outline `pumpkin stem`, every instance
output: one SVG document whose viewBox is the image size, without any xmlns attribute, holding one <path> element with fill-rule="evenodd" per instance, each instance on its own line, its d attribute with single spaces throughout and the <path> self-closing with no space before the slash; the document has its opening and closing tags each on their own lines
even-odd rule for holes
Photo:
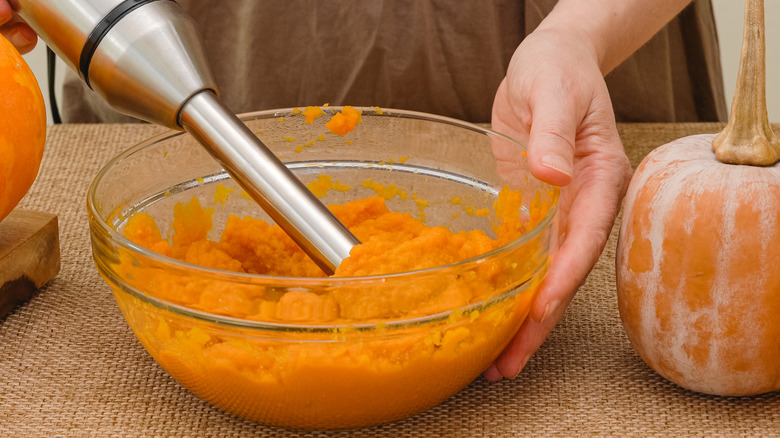
<svg viewBox="0 0 780 438">
<path fill-rule="evenodd" d="M 735 92 L 728 124 L 715 138 L 712 145 L 717 159 L 723 163 L 764 166 L 771 165 L 780 159 L 780 141 L 773 132 L 768 120 L 766 101 L 766 89 L 764 0 L 746 0 L 742 46 Z"/>
</svg>

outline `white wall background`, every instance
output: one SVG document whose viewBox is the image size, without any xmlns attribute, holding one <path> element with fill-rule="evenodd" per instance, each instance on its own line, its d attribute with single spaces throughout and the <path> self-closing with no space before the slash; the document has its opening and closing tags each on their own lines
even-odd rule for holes
<svg viewBox="0 0 780 438">
<path fill-rule="evenodd" d="M 723 67 L 725 91 L 729 107 L 734 91 L 736 81 L 737 67 L 741 46 L 744 2 L 739 0 L 713 0 L 716 22 L 717 22 Z M 765 5 L 767 49 L 767 100 L 770 122 L 780 123 L 780 0 L 768 0 Z M 39 43 L 35 50 L 24 56 L 34 71 L 44 93 L 48 109 L 48 92 L 46 82 L 46 69 L 45 46 Z M 57 84 L 61 84 L 61 80 L 65 67 L 62 63 L 58 62 L 57 71 L 58 75 Z M 49 118 L 51 121 L 51 114 L 49 110 Z"/>
<path fill-rule="evenodd" d="M 724 87 L 729 106 L 735 89 L 738 62 L 741 49 L 742 29 L 742 24 L 744 16 L 744 1 L 738 0 L 712 0 L 718 29 L 721 55 L 724 77 Z M 765 5 L 766 49 L 767 103 L 769 119 L 774 123 L 780 123 L 780 0 L 767 0 Z"/>
</svg>

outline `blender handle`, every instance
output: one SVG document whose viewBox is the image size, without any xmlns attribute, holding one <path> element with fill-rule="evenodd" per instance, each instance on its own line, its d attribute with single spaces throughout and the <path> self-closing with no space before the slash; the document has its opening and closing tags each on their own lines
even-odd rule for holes
<svg viewBox="0 0 780 438">
<path fill-rule="evenodd" d="M 83 80 L 115 110 L 147 121 L 180 130 L 184 128 L 199 141 L 237 182 L 326 273 L 331 274 L 359 241 L 235 115 L 220 103 L 217 97 L 218 90 L 193 21 L 174 0 L 10 0 L 12 7 L 70 67 L 80 73 Z"/>
<path fill-rule="evenodd" d="M 182 105 L 194 94 L 207 89 L 219 93 L 193 20 L 173 0 L 10 0 L 11 6 L 41 37 L 54 52 L 115 110 L 128 115 L 174 129 L 181 129 L 178 118 Z"/>
</svg>

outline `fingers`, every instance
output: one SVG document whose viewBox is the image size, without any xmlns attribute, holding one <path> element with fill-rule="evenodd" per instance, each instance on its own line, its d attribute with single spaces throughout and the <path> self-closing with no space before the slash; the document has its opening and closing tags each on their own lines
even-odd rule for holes
<svg viewBox="0 0 780 438">
<path fill-rule="evenodd" d="M 585 237 L 573 232 L 566 240 L 555 256 L 530 312 L 529 317 L 540 324 L 555 324 L 560 311 L 573 297 L 597 261 L 603 245 L 600 238 Z"/>
<path fill-rule="evenodd" d="M 0 0 L 0 33 L 13 44 L 22 55 L 29 52 L 37 45 L 37 36 L 30 26 L 23 22 L 18 16 L 14 14 L 8 2 Z"/>
<path fill-rule="evenodd" d="M 542 344 L 546 338 L 563 316 L 568 305 L 573 298 L 590 269 L 590 262 L 581 262 L 578 267 L 571 262 L 579 260 L 582 254 L 578 249 L 570 248 L 562 249 L 563 257 L 558 257 L 554 260 L 535 300 L 531 312 L 513 339 L 492 366 L 485 371 L 484 376 L 487 380 L 496 381 L 502 378 L 514 378 L 521 372 L 530 358 Z"/>
<path fill-rule="evenodd" d="M 484 376 L 487 380 L 496 381 L 502 378 L 514 378 L 521 372 L 530 358 L 539 348 L 564 314 L 566 309 L 589 270 L 590 260 L 581 262 L 581 266 L 573 267 L 571 261 L 580 260 L 581 248 L 574 248 L 571 242 L 568 246 L 564 243 L 559 252 L 554 258 L 537 295 L 530 313 L 513 339 L 490 368 L 484 372 Z"/>
<path fill-rule="evenodd" d="M 600 251 L 594 248 L 600 246 L 595 242 L 589 242 L 596 245 L 588 249 L 574 243 L 564 244 L 554 258 L 537 295 L 530 313 L 513 339 L 490 368 L 483 374 L 487 380 L 496 381 L 502 378 L 514 378 L 520 373 L 530 358 L 542 344 L 561 318 L 592 266 L 598 258 Z M 589 251 L 594 256 L 586 256 Z"/>
<path fill-rule="evenodd" d="M 25 24 L 21 23 L 15 23 L 13 24 L 4 26 L 0 29 L 0 33 L 14 45 L 21 54 L 25 54 L 33 50 L 37 43 L 37 36 L 31 28 Z"/>
<path fill-rule="evenodd" d="M 545 321 L 540 322 L 528 317 L 512 340 L 499 357 L 482 375 L 489 381 L 496 381 L 502 378 L 515 378 L 522 370 L 530 358 L 543 343 L 558 321 L 564 314 L 567 302 L 560 306 L 556 307 Z"/>
<path fill-rule="evenodd" d="M 590 156 L 579 158 L 577 179 L 562 191 L 561 228 L 564 236 L 556 254 L 552 258 L 549 269 L 533 303 L 529 316 L 504 352 L 484 374 L 487 380 L 497 380 L 503 377 L 510 378 L 516 376 L 562 317 L 566 308 L 600 257 L 609 235 L 631 173 L 627 158 L 623 155 L 595 154 Z"/>
</svg>

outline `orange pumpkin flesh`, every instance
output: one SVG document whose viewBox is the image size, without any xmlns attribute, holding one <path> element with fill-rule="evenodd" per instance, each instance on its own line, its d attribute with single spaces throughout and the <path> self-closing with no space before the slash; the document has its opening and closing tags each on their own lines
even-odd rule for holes
<svg viewBox="0 0 780 438">
<path fill-rule="evenodd" d="M 780 143 L 771 131 L 766 114 L 763 19 L 763 0 L 747 0 L 745 34 L 736 93 L 728 126 L 717 136 L 705 135 L 682 138 L 652 151 L 642 162 L 635 173 L 626 195 L 616 257 L 618 301 L 621 318 L 630 342 L 645 362 L 666 379 L 688 389 L 718 395 L 752 395 L 780 390 L 780 269 L 775 265 L 780 258 L 780 162 Z"/>
<path fill-rule="evenodd" d="M 37 175 L 42 156 L 46 132 L 46 117 L 44 100 L 37 82 L 32 72 L 14 46 L 0 35 L 0 221 L 6 217 L 28 191 Z"/>
</svg>

